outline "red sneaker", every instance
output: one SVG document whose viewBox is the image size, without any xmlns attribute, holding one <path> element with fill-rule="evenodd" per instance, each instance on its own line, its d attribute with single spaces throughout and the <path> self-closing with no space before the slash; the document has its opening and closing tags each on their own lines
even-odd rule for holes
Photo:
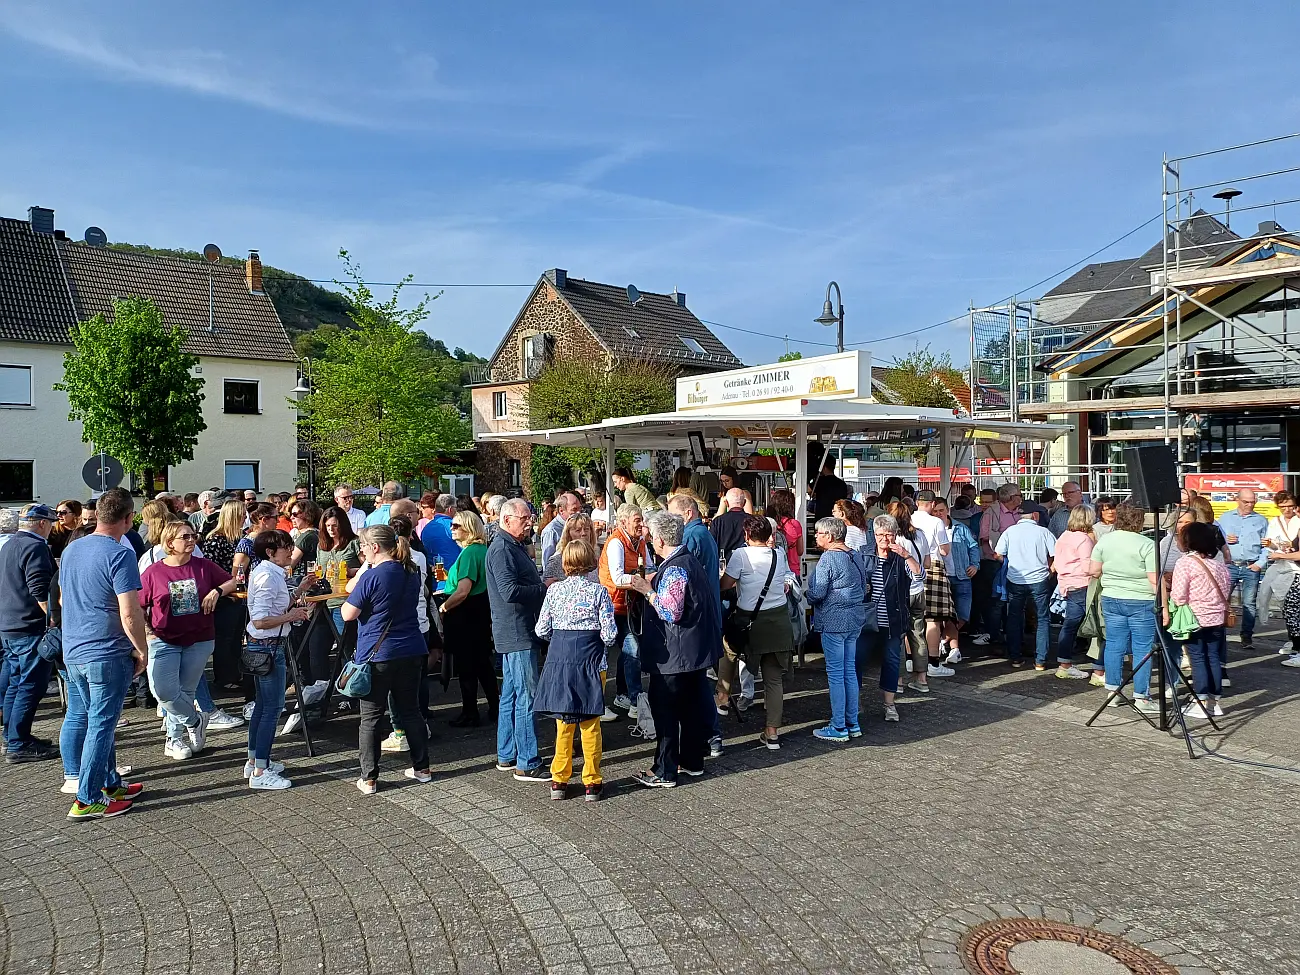
<svg viewBox="0 0 1300 975">
<path fill-rule="evenodd" d="M 73 804 L 66 818 L 77 820 L 85 820 L 103 818 L 109 818 L 126 813 L 131 809 L 132 803 L 127 800 L 118 800 L 102 801 L 90 804 L 84 804 L 77 800 Z"/>
<path fill-rule="evenodd" d="M 143 785 L 139 783 L 128 784 L 124 782 L 122 785 L 114 789 L 105 788 L 103 791 L 104 796 L 109 800 L 133 800 L 138 798 L 144 789 Z"/>
</svg>

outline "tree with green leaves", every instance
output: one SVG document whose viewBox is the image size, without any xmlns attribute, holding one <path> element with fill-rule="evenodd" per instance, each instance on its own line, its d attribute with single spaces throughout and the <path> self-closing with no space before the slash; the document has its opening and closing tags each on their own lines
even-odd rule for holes
<svg viewBox="0 0 1300 975">
<path fill-rule="evenodd" d="M 339 254 L 350 282 L 338 282 L 350 306 L 348 314 L 355 328 L 327 332 L 320 355 L 312 364 L 312 392 L 298 405 L 305 440 L 327 466 L 327 476 L 332 480 L 375 485 L 389 479 L 405 480 L 418 475 L 437 476 L 440 456 L 468 447 L 471 437 L 467 420 L 449 400 L 448 388 L 460 383 L 462 364 L 451 358 L 438 356 L 417 326 L 428 317 L 430 304 L 437 296 L 426 295 L 412 308 L 401 308 L 401 292 L 413 277 L 402 279 L 388 299 L 381 302 L 366 284 L 360 270 L 344 249 Z"/>
<path fill-rule="evenodd" d="M 198 436 L 206 427 L 202 414 L 204 380 L 191 372 L 200 360 L 183 349 L 187 333 L 179 326 L 167 326 L 157 305 L 148 298 L 132 297 L 114 300 L 112 316 L 97 315 L 70 328 L 74 350 L 65 353 L 63 381 L 52 387 L 66 393 L 70 404 L 69 420 L 82 423 L 82 440 L 117 458 L 126 470 L 141 476 L 147 494 L 152 495 L 155 473 L 193 458 Z"/>
<path fill-rule="evenodd" d="M 675 372 L 654 363 L 635 360 L 619 361 L 610 366 L 601 361 L 585 360 L 556 361 L 529 384 L 526 405 L 530 426 L 535 429 L 594 424 L 607 418 L 673 411 L 675 404 Z M 535 501 L 543 500 L 560 488 L 573 487 L 573 471 L 603 475 L 603 456 L 599 450 L 583 448 L 563 448 L 540 445 L 533 449 L 530 479 Z M 632 467 L 635 454 L 621 450 L 616 457 L 617 466 Z"/>
<path fill-rule="evenodd" d="M 965 378 L 961 371 L 953 367 L 949 353 L 933 354 L 927 345 L 897 359 L 894 364 L 885 369 L 884 385 L 898 400 L 898 405 L 952 409 L 956 403 L 949 387 L 953 384 L 965 384 Z"/>
<path fill-rule="evenodd" d="M 801 352 L 797 351 L 790 351 L 779 356 L 777 361 L 782 362 L 801 360 L 803 357 Z"/>
</svg>

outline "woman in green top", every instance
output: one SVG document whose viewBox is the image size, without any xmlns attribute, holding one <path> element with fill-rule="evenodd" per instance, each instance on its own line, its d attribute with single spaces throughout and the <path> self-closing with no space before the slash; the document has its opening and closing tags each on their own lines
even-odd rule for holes
<svg viewBox="0 0 1300 975">
<path fill-rule="evenodd" d="M 456 657 L 462 697 L 462 713 L 449 722 L 454 728 L 478 726 L 477 689 L 481 683 L 487 698 L 490 721 L 495 721 L 499 694 L 493 662 L 491 638 L 491 617 L 487 591 L 485 563 L 487 548 L 483 522 L 477 514 L 460 510 L 452 517 L 451 536 L 461 548 L 460 554 L 448 570 L 444 590 L 449 595 L 439 610 L 443 614 L 446 649 Z"/>
<path fill-rule="evenodd" d="M 1106 691 L 1114 691 L 1122 684 L 1124 656 L 1131 654 L 1134 667 L 1133 687 L 1138 709 L 1147 712 L 1158 711 L 1158 705 L 1149 696 L 1151 665 L 1149 660 L 1142 664 L 1157 638 L 1154 598 L 1158 577 L 1154 542 L 1142 534 L 1146 510 L 1123 502 L 1116 507 L 1113 530 L 1101 537 L 1091 552 L 1089 569 L 1092 576 L 1100 579 L 1102 611 L 1106 634 L 1104 657 Z M 1116 695 L 1109 703 L 1114 706 L 1125 703 Z"/>
<path fill-rule="evenodd" d="M 337 579 L 338 564 L 344 564 L 349 579 L 355 576 L 361 565 L 360 543 L 344 510 L 336 506 L 326 509 L 319 522 L 316 561 L 324 580 Z M 338 643 L 340 654 L 344 653 L 344 648 L 350 644 L 348 639 L 355 640 L 355 624 L 345 624 L 342 618 L 341 607 L 347 598 L 345 594 L 327 601 L 327 606 L 333 615 L 335 631 L 341 635 Z M 328 669 L 323 675 L 317 675 L 313 664 L 313 678 L 329 679 Z"/>
</svg>

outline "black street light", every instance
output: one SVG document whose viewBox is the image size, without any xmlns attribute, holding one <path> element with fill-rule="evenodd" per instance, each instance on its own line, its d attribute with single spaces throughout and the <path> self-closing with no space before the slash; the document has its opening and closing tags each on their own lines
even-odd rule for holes
<svg viewBox="0 0 1300 975">
<path fill-rule="evenodd" d="M 844 353 L 844 309 L 840 288 L 837 282 L 831 281 L 827 287 L 823 311 L 822 315 L 814 321 L 825 326 L 837 325 L 837 352 Z M 838 313 L 831 300 L 831 288 L 835 289 Z"/>
</svg>

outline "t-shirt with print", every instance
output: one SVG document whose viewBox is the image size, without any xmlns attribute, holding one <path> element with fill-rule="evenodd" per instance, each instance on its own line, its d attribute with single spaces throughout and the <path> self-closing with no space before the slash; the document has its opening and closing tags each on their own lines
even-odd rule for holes
<svg viewBox="0 0 1300 975">
<path fill-rule="evenodd" d="M 1102 595 L 1113 598 L 1152 601 L 1154 590 L 1147 574 L 1156 572 L 1157 568 L 1155 543 L 1150 539 L 1135 532 L 1114 530 L 1102 537 L 1093 549 L 1091 560 L 1102 564 L 1101 587 Z"/>
<path fill-rule="evenodd" d="M 204 558 L 192 557 L 184 566 L 171 566 L 161 561 L 149 566 L 141 576 L 140 604 L 146 613 L 146 622 L 151 632 L 164 642 L 178 646 L 186 646 L 215 639 L 214 615 L 202 613 L 202 601 L 208 593 L 230 580 L 230 575 L 214 562 Z"/>
<path fill-rule="evenodd" d="M 107 535 L 91 534 L 66 547 L 60 566 L 60 582 L 63 604 L 63 623 L 62 630 L 64 659 L 69 664 L 81 664 L 113 659 L 131 654 L 133 645 L 122 626 L 117 596 L 138 591 L 141 586 L 135 553 Z"/>
<path fill-rule="evenodd" d="M 786 606 L 784 582 L 787 569 L 781 554 L 777 549 L 764 546 L 759 547 L 747 545 L 734 551 L 727 563 L 726 575 L 737 580 L 737 608 L 744 612 L 753 612 L 775 559 L 776 567 L 760 611 Z"/>
</svg>

